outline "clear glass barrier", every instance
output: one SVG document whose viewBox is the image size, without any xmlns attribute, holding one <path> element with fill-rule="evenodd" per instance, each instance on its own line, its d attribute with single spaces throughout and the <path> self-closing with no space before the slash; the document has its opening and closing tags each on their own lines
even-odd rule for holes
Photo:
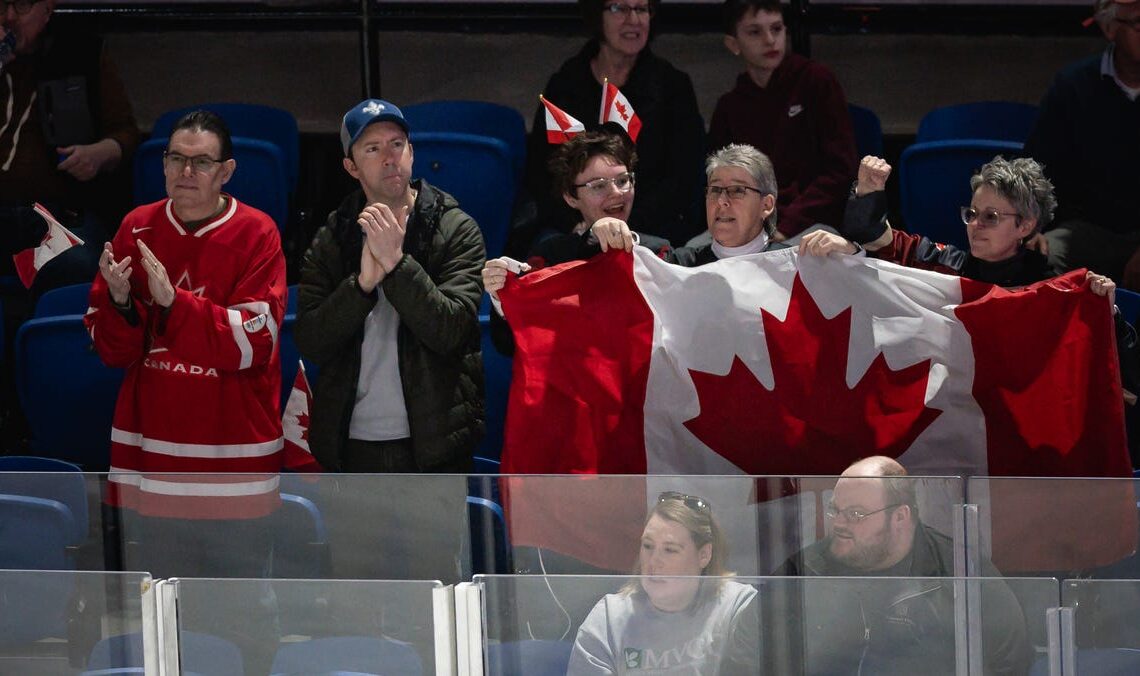
<svg viewBox="0 0 1140 676">
<path fill-rule="evenodd" d="M 178 598 L 179 653 L 183 670 L 207 674 L 232 674 L 240 666 L 245 675 L 351 673 L 435 674 L 435 629 L 433 617 L 433 593 L 443 585 L 431 581 L 325 580 L 249 580 L 229 579 L 178 579 L 173 582 Z"/>
<path fill-rule="evenodd" d="M 827 534 L 830 523 L 825 514 L 837 477 L 639 476 L 511 476 L 502 478 L 502 501 L 514 551 L 514 572 L 563 574 L 624 573 L 631 571 L 648 511 L 664 492 L 671 491 L 700 498 L 706 502 L 729 544 L 728 568 L 742 575 L 766 575 L 775 572 L 791 555 Z M 900 480 L 914 488 L 922 521 L 946 533 L 953 533 L 954 505 L 963 502 L 964 483 L 957 477 L 907 477 Z"/>
<path fill-rule="evenodd" d="M 0 570 L 0 673 L 26 676 L 69 675 L 116 667 L 144 667 L 143 649 L 144 609 L 151 603 L 149 616 L 153 618 L 153 594 L 151 577 L 145 573 L 101 573 L 97 572 Z"/>
<path fill-rule="evenodd" d="M 1077 650 L 1076 657 L 1079 673 L 1102 674 L 1140 674 L 1140 621 L 1140 570 L 1135 570 L 1137 580 L 1122 580 L 1067 579 L 1062 582 L 1062 605 L 1073 609 L 1074 635 Z"/>
<path fill-rule="evenodd" d="M 476 576 L 484 595 L 484 650 L 486 675 L 636 673 L 638 669 L 711 674 L 957 674 L 958 661 L 976 660 L 977 673 L 1024 674 L 1045 650 L 1045 611 L 1060 601 L 1056 579 L 906 578 L 873 577 L 735 578 L 568 576 L 515 576 Z M 971 624 L 976 627 L 977 655 L 968 650 Z M 669 605 L 681 597 L 689 599 L 688 605 Z M 972 616 L 967 598 L 976 598 Z"/>
<path fill-rule="evenodd" d="M 1101 578 L 1134 577 L 1139 570 L 1134 563 L 1138 532 L 1136 492 L 1133 479 L 1085 478 L 970 478 L 967 484 L 968 501 L 979 506 L 977 544 L 982 557 L 991 561 L 1001 573 L 1008 575 L 1055 575 L 1059 577 L 1094 576 Z"/>
<path fill-rule="evenodd" d="M 107 493 L 124 506 L 114 510 L 115 520 L 112 542 L 119 549 L 123 567 L 150 570 L 156 578 L 203 577 L 341 579 L 434 579 L 449 583 L 471 578 L 471 540 L 467 501 L 469 478 L 461 475 L 208 475 L 113 475 Z"/>
</svg>

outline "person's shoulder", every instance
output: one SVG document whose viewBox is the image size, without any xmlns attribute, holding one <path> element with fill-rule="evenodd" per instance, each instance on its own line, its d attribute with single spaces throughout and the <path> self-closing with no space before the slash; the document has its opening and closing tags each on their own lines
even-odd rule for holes
<svg viewBox="0 0 1140 676">
<path fill-rule="evenodd" d="M 581 79 L 583 73 L 590 73 L 589 63 L 598 49 L 597 43 L 591 40 L 586 42 L 577 52 L 562 62 L 558 68 L 550 77 L 548 81 L 548 89 L 559 84 L 574 81 Z"/>
<path fill-rule="evenodd" d="M 803 64 L 801 69 L 802 77 L 809 78 L 814 81 L 824 83 L 833 84 L 838 84 L 838 79 L 834 72 L 827 66 L 821 62 L 794 54 L 798 59 L 802 60 Z"/>
<path fill-rule="evenodd" d="M 811 544 L 803 548 L 791 556 L 779 567 L 772 573 L 776 576 L 814 576 L 830 574 L 830 568 L 824 554 L 828 545 L 826 539 Z"/>
<path fill-rule="evenodd" d="M 691 78 L 687 73 L 674 65 L 669 61 L 653 52 L 650 47 L 646 47 L 638 57 L 635 68 L 648 76 L 660 77 L 674 84 L 687 84 L 691 87 Z"/>
<path fill-rule="evenodd" d="M 1084 81 L 1097 81 L 1100 77 L 1101 64 L 1103 56 L 1103 51 L 1067 64 L 1057 73 L 1056 84 L 1073 84 Z"/>
<path fill-rule="evenodd" d="M 731 579 L 723 580 L 721 591 L 722 598 L 729 599 L 733 599 L 741 602 L 745 602 L 749 600 L 757 594 L 757 590 L 754 586 Z"/>
</svg>

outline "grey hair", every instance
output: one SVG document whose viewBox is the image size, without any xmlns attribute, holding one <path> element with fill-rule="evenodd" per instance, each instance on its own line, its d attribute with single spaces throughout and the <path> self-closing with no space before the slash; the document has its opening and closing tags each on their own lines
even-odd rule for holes
<svg viewBox="0 0 1140 676">
<path fill-rule="evenodd" d="M 982 167 L 970 180 L 971 192 L 975 191 L 981 186 L 988 186 L 1011 203 L 1022 218 L 1035 218 L 1038 232 L 1052 222 L 1057 205 L 1053 184 L 1045 177 L 1042 165 L 1032 158 L 1021 158 L 1006 160 L 1000 155 Z"/>
<path fill-rule="evenodd" d="M 770 159 L 762 152 L 751 145 L 743 144 L 729 144 L 707 156 L 705 167 L 706 179 L 710 179 L 715 171 L 723 167 L 737 167 L 745 170 L 756 182 L 759 190 L 776 198 L 778 193 L 774 168 Z M 772 213 L 765 219 L 764 226 L 769 235 L 774 232 L 777 220 L 777 210 L 773 209 Z"/>
</svg>

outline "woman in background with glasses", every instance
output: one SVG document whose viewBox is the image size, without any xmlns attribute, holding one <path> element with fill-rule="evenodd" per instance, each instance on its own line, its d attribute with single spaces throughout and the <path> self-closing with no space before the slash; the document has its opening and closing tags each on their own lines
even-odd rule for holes
<svg viewBox="0 0 1140 676">
<path fill-rule="evenodd" d="M 1054 276 L 1044 255 L 1025 246 L 1025 242 L 1050 223 L 1057 206 L 1052 183 L 1045 177 L 1041 165 L 1031 158 L 1005 159 L 999 156 L 981 167 L 969 182 L 973 193 L 970 205 L 960 208 L 969 243 L 969 251 L 932 241 L 924 236 L 893 230 L 886 219 L 887 206 L 884 189 L 892 167 L 880 158 L 868 156 L 861 161 L 854 193 L 849 200 L 841 232 L 849 239 L 826 233 L 806 235 L 800 247 L 800 254 L 823 255 L 833 252 L 856 254 L 861 247 L 875 257 L 912 267 L 952 274 L 1006 287 L 1025 286 Z M 1093 292 L 1113 298 L 1115 284 L 1105 276 L 1090 272 L 1088 276 Z"/>
<path fill-rule="evenodd" d="M 697 208 L 700 182 L 699 166 L 705 149 L 704 126 L 690 77 L 654 53 L 649 46 L 653 22 L 661 0 L 577 0 L 590 40 L 551 76 L 543 91 L 546 98 L 592 130 L 599 125 L 603 82 L 608 79 L 627 99 L 642 124 L 635 140 L 642 164 L 637 179 L 642 198 L 633 210 L 630 223 L 637 231 L 662 237 L 679 246 L 701 230 Z M 537 230 L 552 228 L 564 232 L 574 224 L 574 217 L 551 187 L 555 184 L 547 163 L 555 149 L 547 142 L 544 106 L 538 105 L 528 142 L 525 186 L 537 203 Z M 529 246 L 523 242 L 517 256 Z"/>
<path fill-rule="evenodd" d="M 633 573 L 642 577 L 629 582 L 617 593 L 605 595 L 595 606 L 579 629 L 566 675 L 643 673 L 670 674 L 724 674 L 728 662 L 736 669 L 758 665 L 759 656 L 756 588 L 727 579 L 733 574 L 726 570 L 727 544 L 709 506 L 701 497 L 672 492 L 661 493 L 646 520 Z"/>
</svg>

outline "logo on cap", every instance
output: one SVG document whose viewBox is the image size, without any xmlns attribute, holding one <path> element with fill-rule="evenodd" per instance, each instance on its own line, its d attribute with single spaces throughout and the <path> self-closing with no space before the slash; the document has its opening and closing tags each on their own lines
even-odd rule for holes
<svg viewBox="0 0 1140 676">
<path fill-rule="evenodd" d="M 377 115 L 385 109 L 384 105 L 376 101 L 370 101 L 362 110 L 363 113 L 371 115 Z"/>
</svg>

